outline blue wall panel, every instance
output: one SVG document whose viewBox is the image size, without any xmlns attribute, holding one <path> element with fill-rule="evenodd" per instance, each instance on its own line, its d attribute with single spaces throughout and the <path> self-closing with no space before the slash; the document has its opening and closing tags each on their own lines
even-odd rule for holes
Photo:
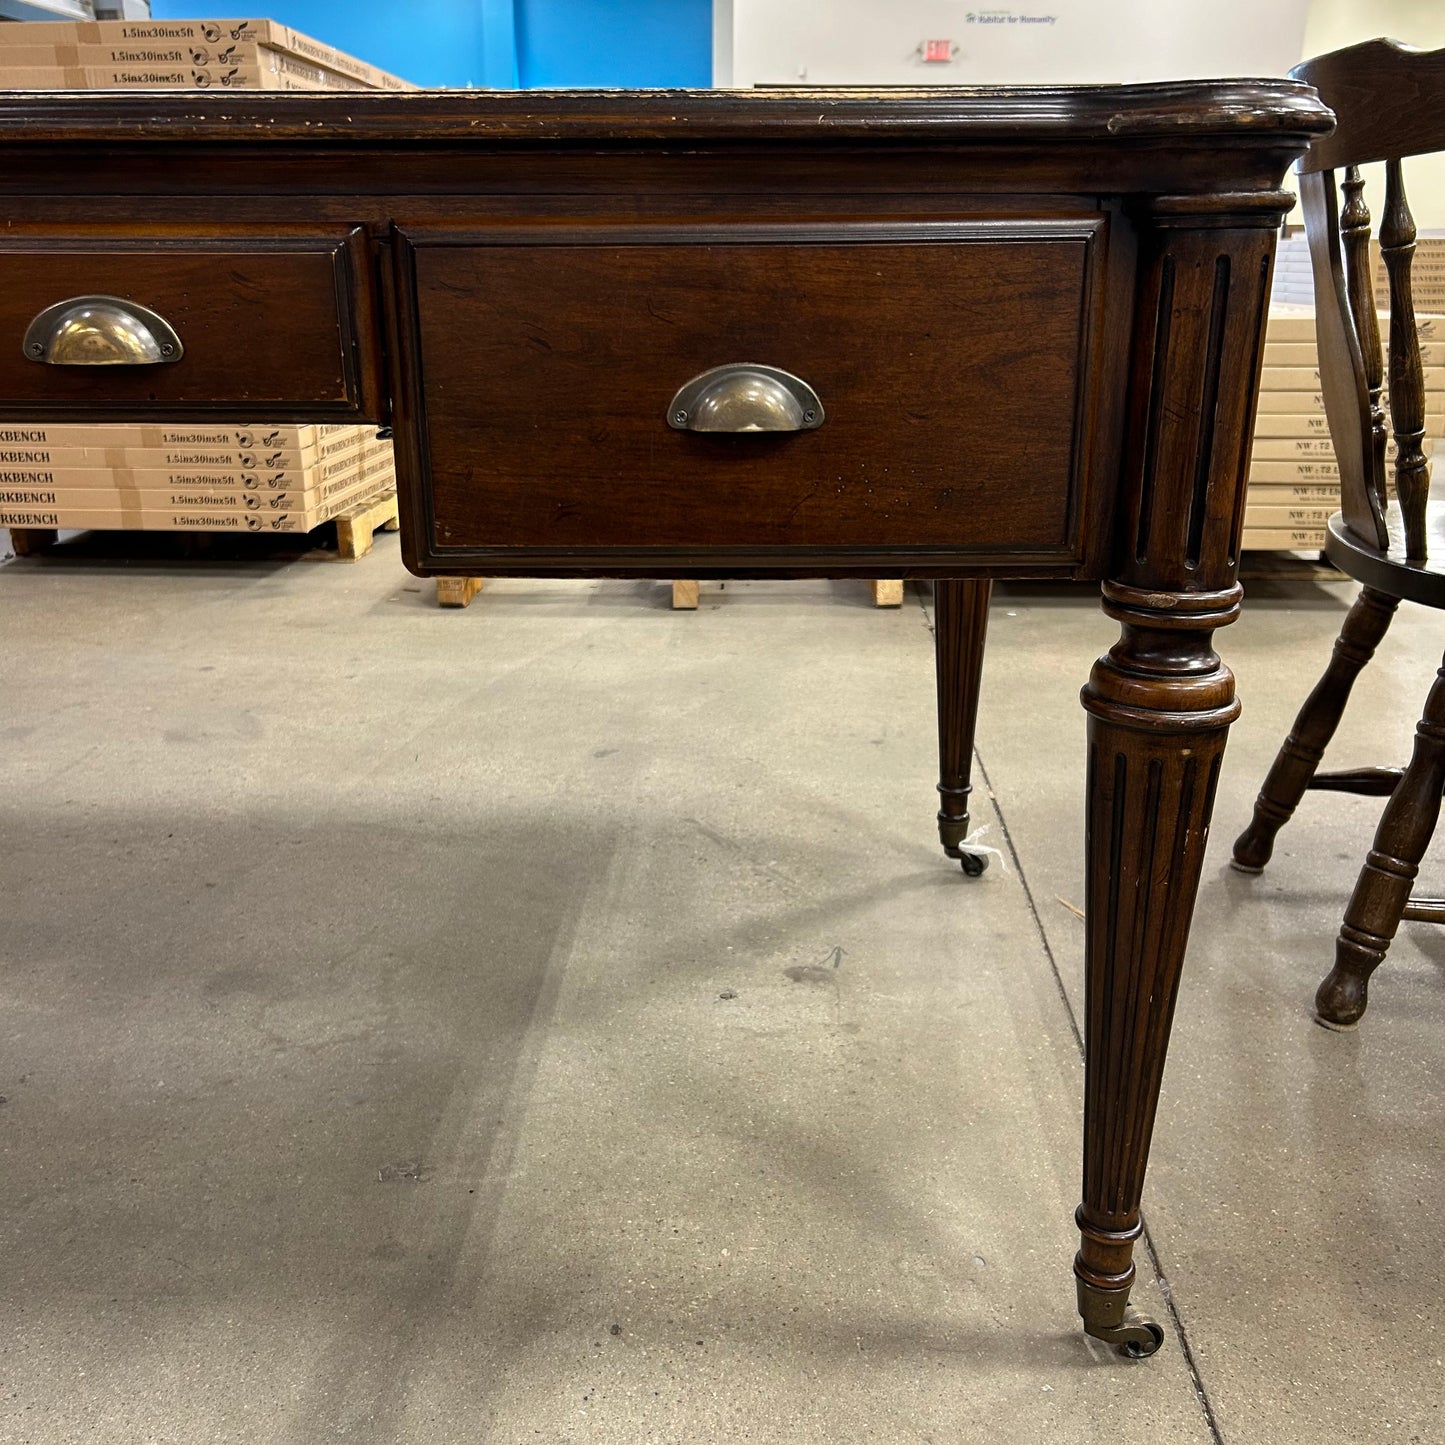
<svg viewBox="0 0 1445 1445">
<path fill-rule="evenodd" d="M 211 0 L 153 0 L 154 18 L 210 18 L 221 12 L 266 16 L 424 86 L 707 86 L 711 80 L 711 0 L 344 0 L 263 0 L 259 3 L 222 6 Z"/>
<path fill-rule="evenodd" d="M 564 86 L 619 86 L 623 87 L 704 86 L 711 85 L 712 0 L 516 0 L 518 55 L 521 84 L 527 87 Z"/>
</svg>

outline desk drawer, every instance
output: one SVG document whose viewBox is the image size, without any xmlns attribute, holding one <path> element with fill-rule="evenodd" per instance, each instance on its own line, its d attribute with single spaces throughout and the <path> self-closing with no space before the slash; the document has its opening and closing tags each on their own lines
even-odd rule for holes
<svg viewBox="0 0 1445 1445">
<path fill-rule="evenodd" d="M 412 234 L 397 239 L 396 303 L 403 364 L 397 404 L 415 438 L 413 516 L 421 570 L 443 567 L 481 549 L 496 570 L 509 552 L 633 555 L 683 546 L 757 551 L 759 561 L 802 549 L 982 547 L 1056 559 L 1076 554 L 1086 463 L 1081 441 L 1101 219 L 1092 215 L 1057 221 L 920 223 L 820 228 L 778 225 L 709 233 L 639 227 L 620 242 L 600 228 L 470 237 Z M 817 392 L 825 418 L 817 427 L 793 432 L 699 433 L 669 425 L 671 398 L 689 378 L 730 363 L 761 363 L 799 377 Z"/>
<path fill-rule="evenodd" d="M 360 233 L 341 231 L 330 236 L 254 235 L 232 229 L 214 242 L 193 237 L 128 239 L 97 234 L 7 236 L 0 245 L 0 412 L 27 419 L 106 411 L 109 420 L 184 415 L 188 408 L 278 422 L 293 413 L 312 420 L 359 413 L 377 404 L 357 342 L 359 314 L 366 313 L 364 241 Z M 42 312 L 86 295 L 113 298 L 155 330 L 152 312 L 175 332 L 162 360 L 127 364 L 49 364 L 35 358 L 61 320 L 35 322 Z M 103 337 L 92 340 L 92 354 L 107 347 Z M 93 325 L 85 316 L 72 325 Z"/>
</svg>

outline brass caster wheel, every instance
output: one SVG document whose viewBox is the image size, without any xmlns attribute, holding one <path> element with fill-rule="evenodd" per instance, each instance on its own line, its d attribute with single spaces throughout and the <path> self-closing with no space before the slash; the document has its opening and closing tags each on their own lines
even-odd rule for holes
<svg viewBox="0 0 1445 1445">
<path fill-rule="evenodd" d="M 1162 1327 L 1152 1321 L 1140 1320 L 1137 1326 L 1139 1336 L 1122 1342 L 1119 1346 L 1120 1353 L 1126 1357 L 1138 1359 L 1147 1358 L 1154 1354 L 1161 1348 L 1164 1338 Z M 1126 1324 L 1125 1329 L 1131 1329 L 1130 1325 Z"/>
<path fill-rule="evenodd" d="M 1093 1285 L 1082 1278 L 1077 1278 L 1077 1287 L 1080 1313 L 1086 1334 L 1116 1348 L 1126 1357 L 1140 1359 L 1152 1356 L 1162 1347 L 1164 1332 L 1158 1324 L 1141 1316 L 1128 1302 L 1129 1287 L 1107 1288 Z"/>
<path fill-rule="evenodd" d="M 1140 1317 L 1131 1309 L 1122 1324 L 1091 1329 L 1087 1332 L 1105 1343 L 1115 1346 L 1120 1354 L 1128 1358 L 1141 1359 L 1150 1357 L 1161 1348 L 1164 1337 L 1163 1329 L 1155 1322 Z"/>
</svg>

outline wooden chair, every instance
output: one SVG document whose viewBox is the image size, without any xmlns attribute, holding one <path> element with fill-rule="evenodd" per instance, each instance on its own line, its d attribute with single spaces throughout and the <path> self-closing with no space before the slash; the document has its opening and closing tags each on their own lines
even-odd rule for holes
<svg viewBox="0 0 1445 1445">
<path fill-rule="evenodd" d="M 1366 1011 L 1368 979 L 1383 959 L 1402 918 L 1445 923 L 1445 900 L 1410 898 L 1410 888 L 1437 822 L 1445 780 L 1445 666 L 1437 674 L 1416 730 L 1412 760 L 1404 770 L 1371 768 L 1329 775 L 1316 770 L 1359 673 L 1374 653 L 1402 600 L 1445 610 L 1445 505 L 1428 503 L 1429 467 L 1424 453 L 1425 391 L 1410 276 L 1416 233 L 1405 190 L 1401 158 L 1445 149 L 1445 50 L 1422 52 L 1377 39 L 1300 64 L 1291 74 L 1315 87 L 1339 121 L 1333 134 L 1317 141 L 1300 165 L 1300 189 L 1315 286 L 1320 379 L 1340 477 L 1342 511 L 1330 519 L 1326 551 L 1332 563 L 1364 585 L 1343 625 L 1327 669 L 1304 704 L 1261 789 L 1250 824 L 1234 844 L 1235 867 L 1259 873 L 1271 855 L 1274 839 L 1309 787 L 1389 797 L 1369 853 L 1345 912 L 1332 970 L 1319 987 L 1315 1005 L 1322 1023 L 1351 1027 Z M 1379 242 L 1388 274 L 1389 310 L 1388 363 L 1382 360 L 1369 253 L 1370 220 L 1359 167 L 1380 160 L 1387 164 Z M 1397 503 L 1386 498 L 1387 431 L 1380 397 L 1387 377 Z M 1343 166 L 1344 208 L 1337 208 L 1334 171 Z"/>
</svg>

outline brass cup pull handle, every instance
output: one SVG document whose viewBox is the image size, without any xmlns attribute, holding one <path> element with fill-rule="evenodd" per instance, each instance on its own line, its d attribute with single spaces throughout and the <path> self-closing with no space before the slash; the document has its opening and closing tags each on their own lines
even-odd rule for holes
<svg viewBox="0 0 1445 1445">
<path fill-rule="evenodd" d="M 743 363 L 715 367 L 689 380 L 676 392 L 668 408 L 667 423 L 675 429 L 702 432 L 783 432 L 813 429 L 823 424 L 824 410 L 816 392 L 808 384 L 790 373 L 761 364 Z"/>
<path fill-rule="evenodd" d="M 44 364 L 63 366 L 117 365 L 149 365 L 179 362 L 184 348 L 174 328 L 161 315 L 142 305 L 111 296 L 89 295 L 71 298 L 46 308 L 32 320 L 24 336 L 23 349 L 26 358 Z"/>
</svg>

